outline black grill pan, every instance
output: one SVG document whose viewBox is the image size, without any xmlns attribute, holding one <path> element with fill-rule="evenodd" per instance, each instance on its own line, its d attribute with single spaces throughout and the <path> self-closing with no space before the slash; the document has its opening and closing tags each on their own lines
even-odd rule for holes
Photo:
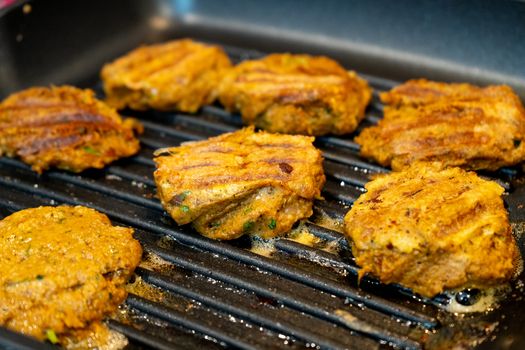
<svg viewBox="0 0 525 350">
<path fill-rule="evenodd" d="M 364 279 L 358 287 L 356 279 L 357 271 L 344 237 L 338 232 L 319 226 L 314 221 L 323 213 L 339 221 L 362 191 L 371 174 L 389 171 L 358 157 L 358 145 L 352 142 L 353 136 L 317 138 L 316 144 L 324 153 L 327 182 L 323 194 L 327 200 L 316 202 L 314 218 L 305 225 L 321 242 L 313 247 L 289 239 L 279 239 L 275 245 L 275 252 L 270 258 L 249 251 L 251 242 L 244 238 L 229 242 L 218 242 L 202 237 L 186 226 L 178 227 L 164 212 L 154 193 L 152 152 L 157 148 L 176 145 L 189 140 L 197 140 L 238 129 L 241 125 L 240 117 L 226 112 L 218 105 L 204 107 L 197 115 L 170 113 L 125 111 L 144 122 L 145 132 L 141 138 L 142 148 L 137 156 L 116 162 L 101 171 L 90 170 L 78 175 L 60 171 L 51 171 L 39 176 L 18 160 L 0 158 L 0 218 L 20 209 L 42 205 L 71 204 L 88 206 L 107 213 L 115 224 L 133 227 L 145 250 L 144 264 L 137 269 L 134 284 L 146 286 L 133 289 L 121 310 L 108 321 L 109 327 L 126 335 L 130 341 L 128 349 L 217 348 L 268 349 L 272 348 L 373 349 L 431 349 L 459 347 L 482 349 L 520 349 L 525 342 L 520 328 L 525 321 L 525 303 L 522 299 L 523 276 L 519 277 L 508 295 L 494 311 L 469 315 L 455 315 L 443 310 L 442 306 L 450 302 L 450 297 L 440 296 L 432 300 L 420 298 L 397 286 L 385 286 L 372 279 Z M 524 221 L 522 176 L 519 168 L 508 168 L 495 173 L 482 174 L 500 182 L 509 190 L 505 198 L 513 223 Z M 374 100 L 361 127 L 374 124 L 381 115 L 382 105 L 378 102 L 377 93 L 397 83 L 384 77 L 366 74 L 375 91 Z M 0 348 L 25 349 L 52 347 L 0 328 Z M 263 53 L 250 47 L 235 47 L 227 39 L 213 41 L 224 46 L 234 61 L 258 57 Z M 95 89 L 101 95 L 97 73 L 100 66 L 93 66 L 70 82 Z M 166 40 L 178 36 L 177 32 L 168 31 L 162 34 L 149 35 L 150 40 Z M 208 40 L 218 33 L 202 33 L 194 39 Z M 190 27 L 181 27 L 179 35 L 186 35 Z M 165 262 L 161 265 L 151 264 L 159 257 Z M 322 249 L 327 246 L 340 247 L 338 251 Z M 475 293 L 466 293 L 463 299 L 473 298 Z M 21 15 L 14 10 L 6 17 Z"/>
</svg>

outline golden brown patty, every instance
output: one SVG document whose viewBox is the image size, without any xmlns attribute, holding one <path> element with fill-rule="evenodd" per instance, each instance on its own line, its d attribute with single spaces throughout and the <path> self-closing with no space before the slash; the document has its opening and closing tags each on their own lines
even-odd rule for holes
<svg viewBox="0 0 525 350">
<path fill-rule="evenodd" d="M 424 296 L 431 297 L 447 289 L 463 287 L 484 287 L 497 285 L 512 278 L 519 253 L 513 237 L 501 196 L 504 189 L 494 182 L 481 179 L 475 173 L 456 168 L 441 170 L 437 164 L 417 164 L 405 171 L 380 176 L 366 185 L 367 192 L 358 199 L 345 217 L 345 231 L 352 243 L 352 251 L 361 270 L 360 275 L 371 273 L 385 283 L 398 283 L 410 288 Z"/>
<path fill-rule="evenodd" d="M 113 311 L 126 297 L 125 284 L 140 260 L 142 251 L 140 245 L 132 236 L 133 229 L 112 226 L 107 216 L 89 208 L 61 206 L 62 207 L 40 207 L 20 211 L 0 221 L 0 321 L 0 325 L 44 340 L 51 330 L 59 336 L 88 326 L 99 321 Z"/>
<path fill-rule="evenodd" d="M 87 168 L 101 168 L 116 159 L 132 155 L 139 150 L 139 141 L 134 135 L 134 131 L 141 131 L 141 125 L 133 119 L 122 120 L 116 111 L 97 99 L 92 90 L 83 90 L 68 86 L 60 87 L 35 87 L 11 95 L 0 104 L 0 155 L 6 155 L 10 157 L 19 157 L 39 173 L 53 166 L 78 173 Z"/>
<path fill-rule="evenodd" d="M 417 161 L 439 161 L 450 166 L 458 166 L 470 169 L 488 169 L 493 170 L 518 163 L 525 159 L 525 110 L 516 94 L 507 86 L 491 86 L 483 88 L 467 84 L 450 84 L 433 82 L 421 79 L 409 81 L 386 93 L 381 94 L 381 99 L 386 105 L 384 112 L 384 119 L 376 126 L 365 129 L 355 140 L 361 147 L 361 154 L 395 170 L 401 169 Z"/>
<path fill-rule="evenodd" d="M 124 56 L 104 66 L 101 73 L 107 98 L 109 104 L 119 109 L 126 107 L 141 110 L 152 108 L 162 110 L 177 110 L 189 112 L 195 112 L 203 105 L 212 103 L 216 97 L 215 89 L 219 82 L 222 70 L 231 66 L 229 59 L 221 47 L 208 45 L 186 39 L 137 48 Z"/>
<path fill-rule="evenodd" d="M 154 174 L 160 198 L 164 207 L 178 224 L 186 224 L 192 222 L 197 231 L 206 236 L 217 239 L 233 239 L 245 234 L 252 234 L 267 238 L 280 235 L 288 231 L 297 220 L 308 217 L 312 214 L 313 198 L 320 198 L 320 192 L 325 180 L 323 171 L 321 153 L 312 145 L 313 137 L 268 134 L 264 132 L 255 133 L 252 127 L 199 142 L 186 143 L 181 146 L 157 151 L 155 161 L 158 167 Z"/>
<path fill-rule="evenodd" d="M 344 134 L 352 132 L 364 116 L 365 109 L 371 97 L 371 90 L 366 82 L 353 72 L 348 72 L 336 62 L 326 57 L 318 56 L 283 54 L 273 54 L 261 59 L 243 62 L 231 70 L 222 81 L 219 90 L 219 100 L 229 111 L 240 111 L 245 124 L 253 125 L 271 132 L 311 135 Z"/>
</svg>

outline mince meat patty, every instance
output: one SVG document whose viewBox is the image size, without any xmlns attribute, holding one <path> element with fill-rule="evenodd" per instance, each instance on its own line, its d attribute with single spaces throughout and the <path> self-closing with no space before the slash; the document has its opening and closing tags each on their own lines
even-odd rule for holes
<svg viewBox="0 0 525 350">
<path fill-rule="evenodd" d="M 107 216 L 85 207 L 41 207 L 19 211 L 0 221 L 0 305 L 0 325 L 40 339 L 57 335 L 59 340 L 61 336 L 92 325 L 115 310 L 127 295 L 124 285 L 141 259 L 141 245 L 132 237 L 133 229 L 112 226 Z"/>
<path fill-rule="evenodd" d="M 371 97 L 371 90 L 366 82 L 353 72 L 348 72 L 336 62 L 326 57 L 318 56 L 283 54 L 272 54 L 261 59 L 242 62 L 227 73 L 221 83 L 219 90 L 219 101 L 229 110 L 241 113 L 244 123 L 272 132 L 309 135 L 344 134 L 354 131 L 362 118 L 366 107 Z"/>
<path fill-rule="evenodd" d="M 518 96 L 507 86 L 490 86 L 483 88 L 467 84 L 446 84 L 419 79 L 409 81 L 381 95 L 381 99 L 385 103 L 384 118 L 377 125 L 366 129 L 355 139 L 361 147 L 361 154 L 395 170 L 399 170 L 417 161 L 439 161 L 450 166 L 458 166 L 469 169 L 482 169 L 495 170 L 503 166 L 509 166 L 524 161 L 525 155 L 525 110 Z"/>
<path fill-rule="evenodd" d="M 321 189 L 325 181 L 322 165 L 322 154 L 312 145 L 313 137 L 271 134 L 264 132 L 254 132 L 253 126 L 233 133 L 226 134 L 203 141 L 187 143 L 177 147 L 157 151 L 155 161 L 158 167 L 154 174 L 160 198 L 164 207 L 178 224 L 192 223 L 196 230 L 205 236 L 217 239 L 234 239 L 246 233 L 266 238 L 282 235 L 288 231 L 297 220 L 309 217 L 312 213 L 313 200 L 320 197 Z"/>
<path fill-rule="evenodd" d="M 366 185 L 367 192 L 359 197 L 344 219 L 346 233 L 351 241 L 352 251 L 361 270 L 360 276 L 369 273 L 386 283 L 399 283 L 424 296 L 431 297 L 447 289 L 470 287 L 479 288 L 497 285 L 507 281 L 513 276 L 519 254 L 514 240 L 501 196 L 504 190 L 497 183 L 479 178 L 475 173 L 456 168 L 443 169 L 435 164 L 417 164 L 405 171 L 379 176 Z"/>
<path fill-rule="evenodd" d="M 212 103 L 216 97 L 215 89 L 219 82 L 223 70 L 231 66 L 230 60 L 222 48 L 192 41 L 187 39 L 140 47 L 111 63 L 104 65 L 101 74 L 108 103 L 119 109 L 126 107 L 138 110 L 154 109 L 163 110 L 178 110 L 188 112 L 196 112 L 202 105 Z"/>
<path fill-rule="evenodd" d="M 11 95 L 0 104 L 0 155 L 20 158 L 39 173 L 53 166 L 75 172 L 80 172 L 87 168 L 100 168 L 117 159 L 135 154 L 139 149 L 139 142 L 134 133 L 141 131 L 141 125 L 134 119 L 123 120 L 115 110 L 95 98 L 93 91 L 68 86 L 60 87 L 35 87 Z"/>
</svg>

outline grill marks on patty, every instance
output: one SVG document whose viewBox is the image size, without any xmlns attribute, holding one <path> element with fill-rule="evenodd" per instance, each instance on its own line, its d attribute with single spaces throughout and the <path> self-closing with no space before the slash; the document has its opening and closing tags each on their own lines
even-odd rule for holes
<svg viewBox="0 0 525 350">
<path fill-rule="evenodd" d="M 220 101 L 229 111 L 240 112 L 245 124 L 252 125 L 271 132 L 311 135 L 323 135 L 328 133 L 343 134 L 352 132 L 363 117 L 365 109 L 371 97 L 371 90 L 366 82 L 360 78 L 353 72 L 348 72 L 336 62 L 326 57 L 318 56 L 283 54 L 272 54 L 258 60 L 246 60 L 227 72 L 218 88 Z"/>
<path fill-rule="evenodd" d="M 255 133 L 252 127 L 232 133 L 226 134 L 203 141 L 186 143 L 181 146 L 157 151 L 155 177 L 159 195 L 164 206 L 177 223 L 182 224 L 193 222 L 194 227 L 201 233 L 209 237 L 220 239 L 231 239 L 247 233 L 268 237 L 280 235 L 288 231 L 296 221 L 311 215 L 313 198 L 320 198 L 320 192 L 325 180 L 322 167 L 322 158 L 320 153 L 312 144 L 313 138 L 301 136 L 276 135 L 263 132 Z"/>
<path fill-rule="evenodd" d="M 47 88 L 43 87 L 32 88 L 13 94 L 0 104 L 0 154 L 21 157 L 23 161 L 31 165 L 35 171 L 40 172 L 52 166 L 78 172 L 90 167 L 99 168 L 116 159 L 132 155 L 139 150 L 139 142 L 134 134 L 142 130 L 141 124 L 132 119 L 122 120 L 115 110 L 97 100 L 92 90 L 83 90 L 68 86 Z"/>
<path fill-rule="evenodd" d="M 220 47 L 196 42 L 186 39 L 159 44 L 139 47 L 113 62 L 106 64 L 102 69 L 101 74 L 108 103 L 116 108 L 123 108 L 128 107 L 138 110 L 145 110 L 151 108 L 162 110 L 178 110 L 188 112 L 195 112 L 203 105 L 212 103 L 216 97 L 216 88 L 222 76 L 223 71 L 231 66 L 229 58 Z"/>
<path fill-rule="evenodd" d="M 442 169 L 439 163 L 418 163 L 403 171 L 379 176 L 365 185 L 367 192 L 359 197 L 345 217 L 345 232 L 351 240 L 352 251 L 358 265 L 362 268 L 360 274 L 370 273 L 385 283 L 399 283 L 426 297 L 431 297 L 447 289 L 462 288 L 482 288 L 498 285 L 509 280 L 515 272 L 519 251 L 512 235 L 507 215 L 501 196 L 503 188 L 494 182 L 481 179 L 475 173 L 456 168 Z"/>
<path fill-rule="evenodd" d="M 409 81 L 381 95 L 382 101 L 387 105 L 384 110 L 384 118 L 375 126 L 365 129 L 355 140 L 361 147 L 361 154 L 395 170 L 401 170 L 418 161 L 439 161 L 448 166 L 458 166 L 469 169 L 482 169 L 495 170 L 501 167 L 517 164 L 525 159 L 525 144 L 521 141 L 525 140 L 525 109 L 516 94 L 507 86 L 490 86 L 483 88 L 468 84 L 446 84 L 419 79 Z"/>
</svg>

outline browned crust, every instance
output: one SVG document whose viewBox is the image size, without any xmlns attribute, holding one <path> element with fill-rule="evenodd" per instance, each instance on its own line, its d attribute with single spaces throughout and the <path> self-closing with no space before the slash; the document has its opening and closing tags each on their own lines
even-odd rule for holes
<svg viewBox="0 0 525 350">
<path fill-rule="evenodd" d="M 296 221 L 311 215 L 313 198 L 320 198 L 320 192 L 325 180 L 322 167 L 322 155 L 312 144 L 313 138 L 301 136 L 275 135 L 263 132 L 255 133 L 252 127 L 226 134 L 203 141 L 187 143 L 181 146 L 158 151 L 155 160 L 158 169 L 154 173 L 158 189 L 158 193 L 163 205 L 177 223 L 182 224 L 193 222 L 195 228 L 201 233 L 210 237 L 221 239 L 232 239 L 246 233 L 267 237 L 277 236 L 289 230 Z M 270 228 L 272 220 L 278 221 L 277 227 Z"/>
<path fill-rule="evenodd" d="M 67 86 L 60 87 L 35 87 L 11 95 L 0 104 L 0 155 L 4 154 L 13 157 L 19 157 L 39 173 L 53 166 L 75 172 L 79 172 L 87 168 L 100 168 L 118 158 L 129 156 L 137 152 L 139 148 L 139 142 L 134 134 L 142 130 L 141 124 L 132 119 L 122 120 L 116 111 L 95 98 L 93 91 Z"/>
<path fill-rule="evenodd" d="M 476 174 L 456 168 L 441 169 L 438 164 L 417 164 L 405 171 L 380 176 L 366 185 L 367 192 L 358 199 L 345 217 L 345 231 L 351 241 L 352 251 L 361 270 L 360 275 L 369 273 L 386 283 L 398 283 L 410 288 L 424 296 L 431 297 L 447 289 L 471 287 L 480 288 L 498 285 L 509 280 L 514 274 L 519 253 L 511 232 L 506 211 L 501 196 L 503 188 L 494 182 L 481 179 Z"/>
<path fill-rule="evenodd" d="M 221 79 L 223 71 L 231 66 L 230 60 L 222 48 L 197 42 L 187 39 L 182 39 L 159 44 L 140 47 L 119 58 L 103 67 L 101 74 L 108 103 L 119 109 L 129 107 L 138 110 L 143 110 L 151 108 L 162 110 L 178 110 L 188 112 L 195 112 L 203 105 L 212 103 L 216 97 L 215 89 Z"/>
<path fill-rule="evenodd" d="M 244 61 L 226 74 L 219 88 L 219 99 L 226 109 L 240 112 L 245 124 L 253 125 L 271 132 L 308 135 L 343 134 L 353 132 L 364 115 L 365 109 L 371 97 L 371 90 L 367 83 L 353 72 L 348 72 L 336 62 L 326 57 L 318 56 L 283 54 L 272 54 L 258 60 Z"/>
<path fill-rule="evenodd" d="M 468 84 L 444 84 L 420 79 L 409 81 L 381 95 L 381 99 L 385 103 L 384 118 L 376 126 L 365 129 L 355 140 L 361 147 L 361 154 L 395 170 L 400 170 L 417 161 L 439 161 L 450 166 L 458 166 L 470 169 L 484 169 L 495 170 L 501 167 L 516 164 L 525 160 L 525 109 L 516 94 L 507 86 L 490 86 L 483 88 Z"/>
</svg>

